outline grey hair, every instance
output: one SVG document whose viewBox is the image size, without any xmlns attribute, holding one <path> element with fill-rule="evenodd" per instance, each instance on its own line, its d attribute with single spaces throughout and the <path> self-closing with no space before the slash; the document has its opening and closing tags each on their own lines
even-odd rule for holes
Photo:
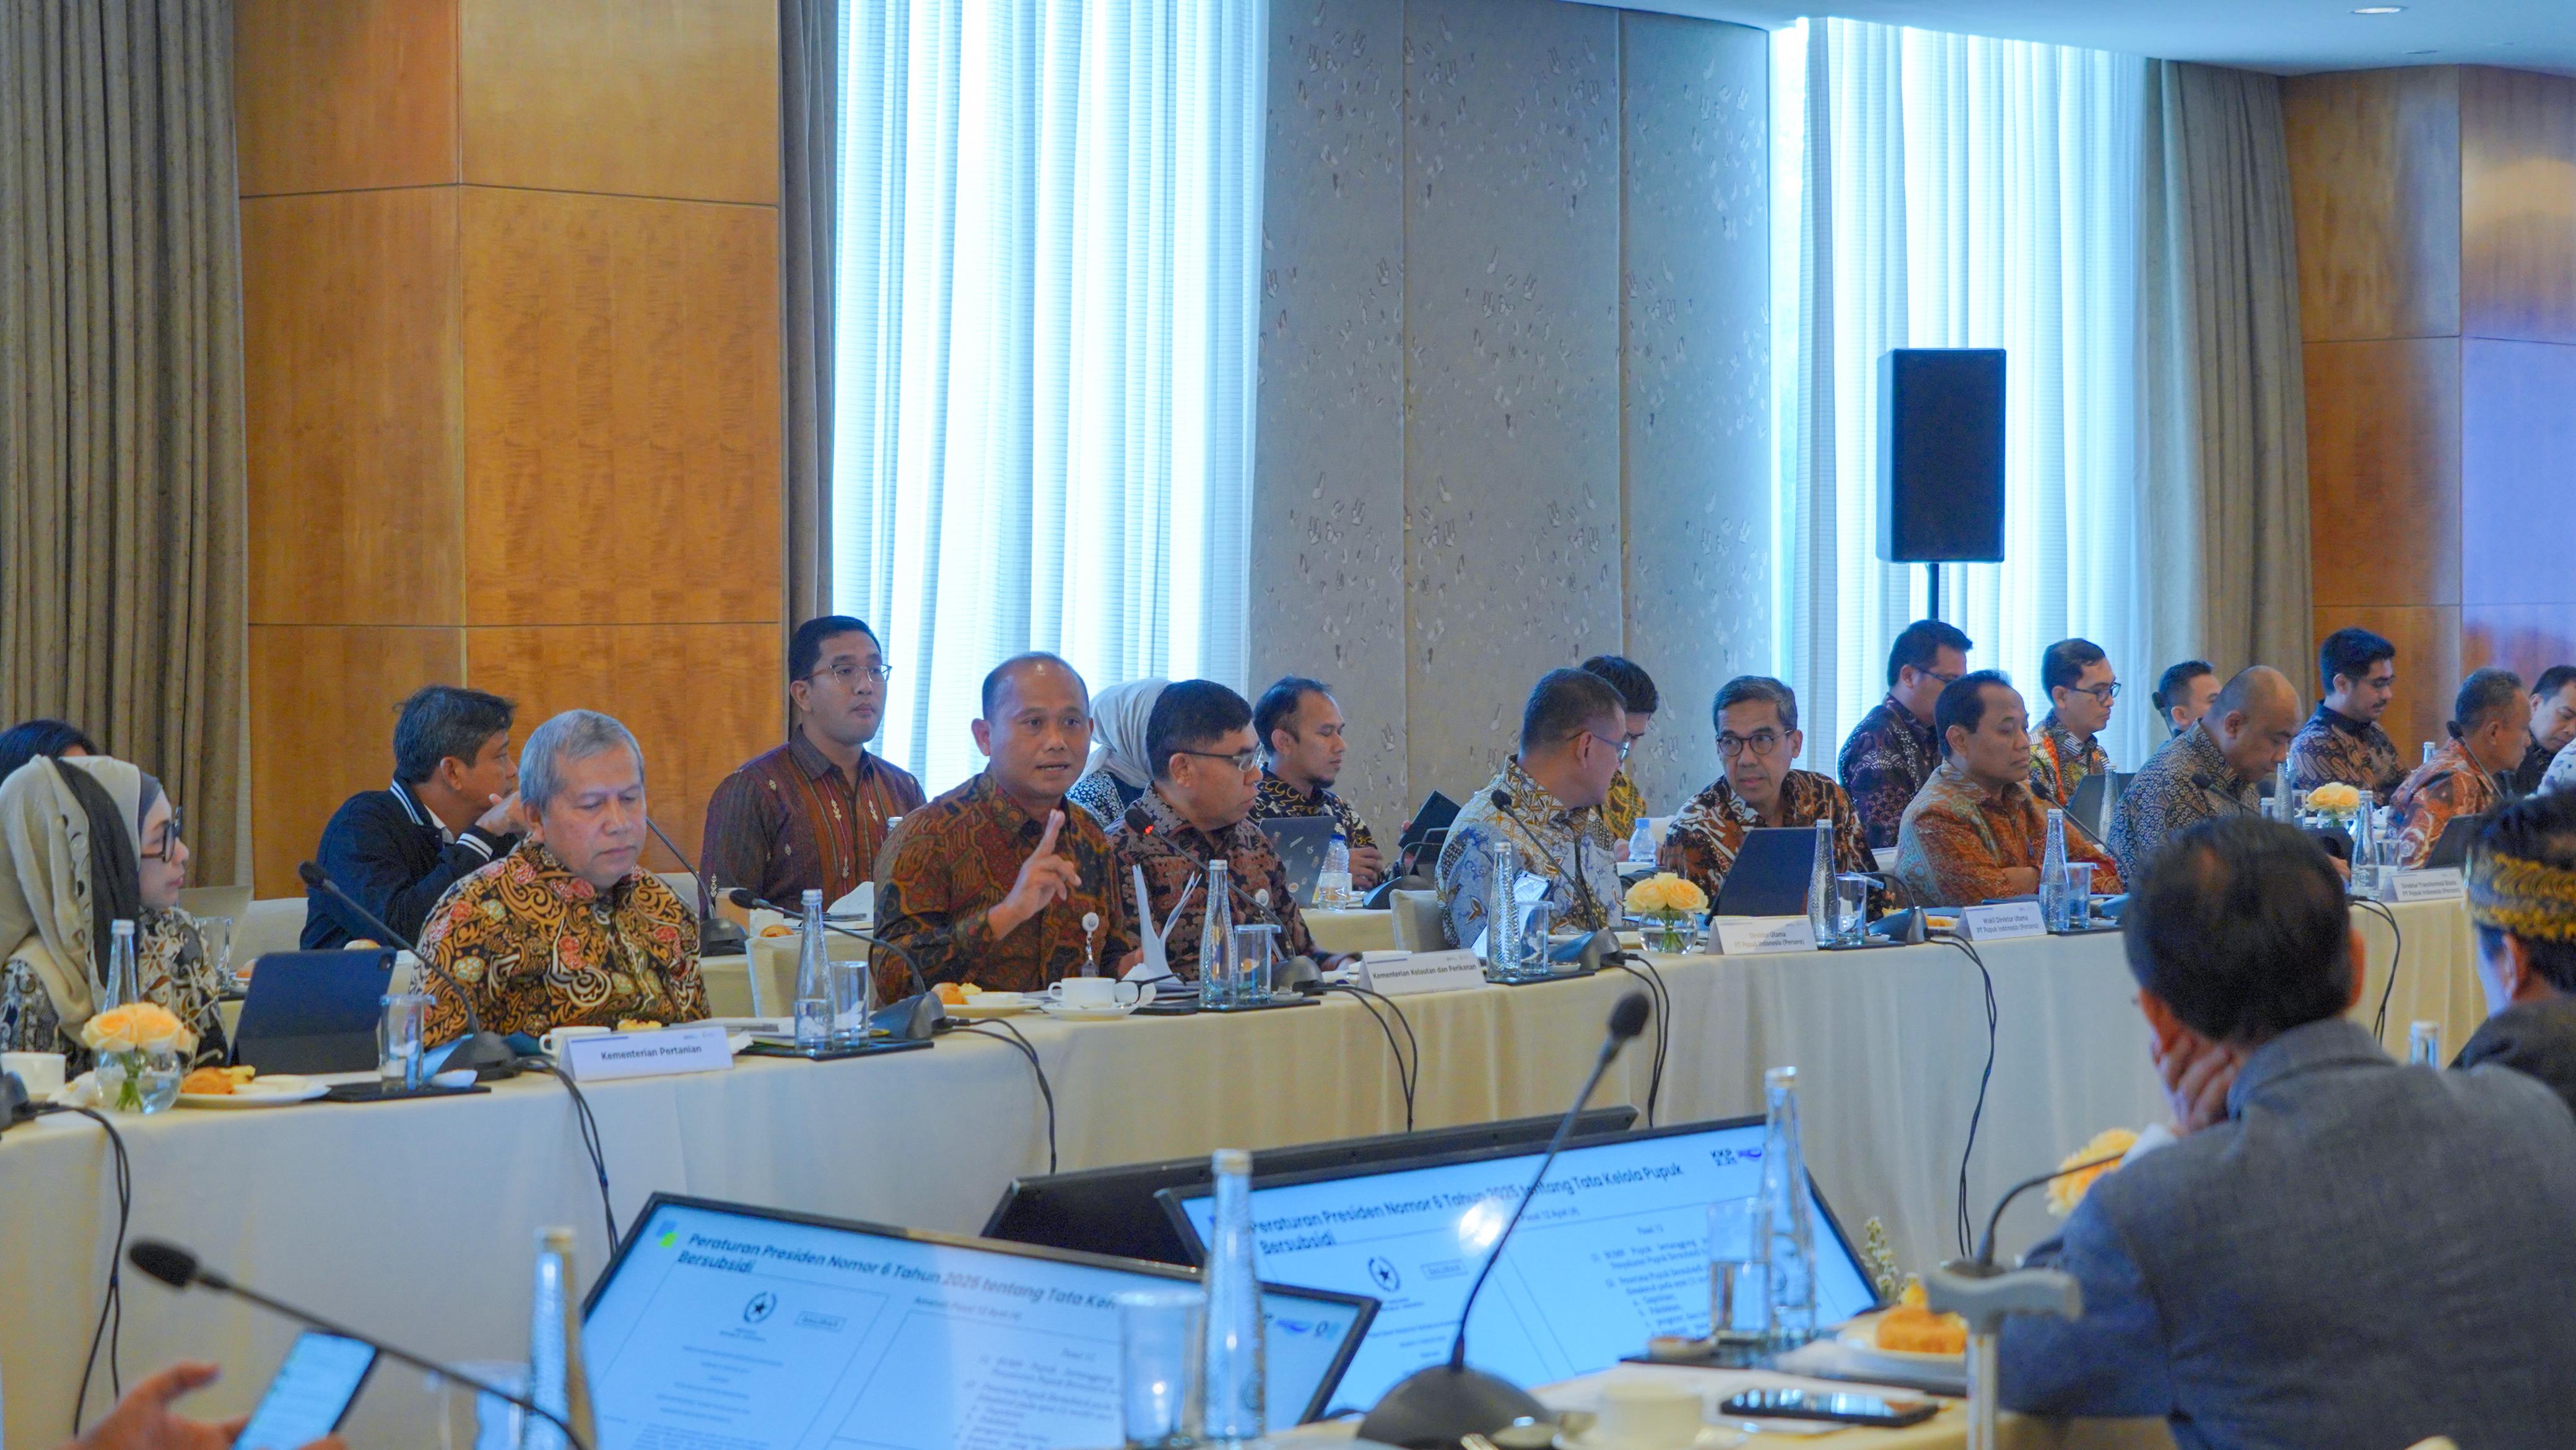
<svg viewBox="0 0 2576 1450">
<path fill-rule="evenodd" d="M 1770 702 L 1775 706 L 1783 733 L 1798 730 L 1798 710 L 1794 690 L 1776 678 L 1746 675 L 1730 680 L 1717 692 L 1712 709 L 1712 727 L 1723 731 L 1722 716 L 1726 710 L 1740 704 Z"/>
<path fill-rule="evenodd" d="M 568 762 L 589 758 L 622 746 L 634 756 L 640 781 L 645 769 L 640 747 L 627 727 L 610 715 L 586 709 L 572 709 L 558 714 L 537 727 L 528 738 L 521 759 L 518 779 L 521 804 L 530 815 L 540 815 L 563 786 L 561 767 Z"/>
<path fill-rule="evenodd" d="M 2525 691 L 2520 675 L 2506 669 L 2487 667 L 2472 671 L 2464 680 L 2455 699 L 2454 720 L 2447 726 L 2451 737 L 2462 738 L 2480 728 L 2509 708 L 2516 697 Z"/>
</svg>

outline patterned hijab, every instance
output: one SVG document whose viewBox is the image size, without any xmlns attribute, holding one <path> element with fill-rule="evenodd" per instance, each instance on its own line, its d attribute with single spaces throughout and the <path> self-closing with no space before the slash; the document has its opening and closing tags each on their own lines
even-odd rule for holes
<svg viewBox="0 0 2576 1450">
<path fill-rule="evenodd" d="M 57 760 L 39 757 L 0 782 L 0 960 L 24 959 L 44 986 L 64 1027 L 75 1027 L 91 1015 L 100 991 L 97 944 L 107 942 L 114 919 L 141 919 L 139 823 L 161 791 L 157 782 L 129 763 L 99 756 Z"/>
<path fill-rule="evenodd" d="M 1122 683 L 1102 691 L 1092 702 L 1095 748 L 1086 766 L 1086 773 L 1105 769 L 1122 783 L 1139 790 L 1149 787 L 1153 779 L 1152 763 L 1146 759 L 1146 732 L 1152 709 L 1169 682 L 1161 678 L 1149 678 Z"/>
</svg>

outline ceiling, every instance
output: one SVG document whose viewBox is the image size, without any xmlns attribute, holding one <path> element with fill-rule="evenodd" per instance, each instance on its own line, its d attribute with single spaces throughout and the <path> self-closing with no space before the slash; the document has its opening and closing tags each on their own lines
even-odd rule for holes
<svg viewBox="0 0 2576 1450">
<path fill-rule="evenodd" d="M 2411 0 L 2398 15 L 2366 16 L 2352 13 L 2362 0 L 1897 0 L 1619 0 L 1624 6 L 1778 28 L 1810 12 L 1968 34 L 2032 40 L 2289 74 L 2408 65 L 2482 64 L 2576 75 L 2576 0 Z"/>
</svg>

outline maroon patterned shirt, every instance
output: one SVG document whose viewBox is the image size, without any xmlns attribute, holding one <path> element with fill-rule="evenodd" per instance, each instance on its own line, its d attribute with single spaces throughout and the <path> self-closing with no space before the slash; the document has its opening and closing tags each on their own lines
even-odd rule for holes
<svg viewBox="0 0 2576 1450">
<path fill-rule="evenodd" d="M 1844 744 L 1838 762 L 1839 779 L 1861 821 L 1867 844 L 1876 849 L 1896 846 L 1907 806 L 1942 762 L 1938 736 L 1931 725 L 1920 720 L 1890 695 L 1861 719 Z"/>
<path fill-rule="evenodd" d="M 887 835 L 886 821 L 924 805 L 923 789 L 911 774 L 863 751 L 855 783 L 799 730 L 784 744 L 749 761 L 721 781 L 709 801 L 702 848 L 703 867 L 723 886 L 747 886 L 765 899 L 793 910 L 805 889 L 821 889 L 827 906 L 876 875 L 877 859 Z"/>
</svg>

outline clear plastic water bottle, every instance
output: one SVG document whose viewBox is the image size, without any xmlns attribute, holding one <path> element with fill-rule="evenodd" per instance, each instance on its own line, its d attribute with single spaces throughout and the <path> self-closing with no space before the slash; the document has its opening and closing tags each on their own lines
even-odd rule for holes
<svg viewBox="0 0 2576 1450">
<path fill-rule="evenodd" d="M 2270 814 L 2272 819 L 2292 824 L 2296 823 L 2294 799 L 2290 769 L 2286 761 L 2276 767 Z"/>
<path fill-rule="evenodd" d="M 127 918 L 111 921 L 111 950 L 104 998 L 99 1008 L 103 1011 L 133 1004 L 141 1000 L 135 941 L 135 923 Z"/>
<path fill-rule="evenodd" d="M 530 1321 L 528 1399 L 568 1423 L 583 1446 L 599 1445 L 581 1346 L 581 1323 L 572 1257 L 576 1237 L 572 1228 L 557 1226 L 539 1230 Z M 529 1415 L 522 1421 L 519 1450 L 570 1450 L 562 1429 L 541 1415 Z"/>
<path fill-rule="evenodd" d="M 1834 836 L 1832 818 L 1828 816 L 1815 821 L 1815 840 L 1807 904 L 1813 938 L 1819 947 L 1835 942 L 1835 907 Z"/>
<path fill-rule="evenodd" d="M 2375 893 L 2378 858 L 2377 812 L 2372 791 L 2360 790 L 2359 805 L 2352 818 L 2351 833 L 2351 894 L 2365 896 Z"/>
<path fill-rule="evenodd" d="M 828 958 L 824 940 L 822 892 L 818 889 L 804 890 L 801 903 L 803 920 L 794 1005 L 794 1035 L 799 1049 L 823 1049 L 829 1047 L 833 1017 Z"/>
<path fill-rule="evenodd" d="M 1640 815 L 1628 843 L 1628 861 L 1633 862 L 1653 861 L 1656 856 L 1656 846 L 1652 828 L 1652 818 Z"/>
<path fill-rule="evenodd" d="M 1266 1385 L 1263 1308 L 1257 1273 L 1249 1183 L 1252 1156 L 1244 1149 L 1219 1149 L 1212 1156 L 1214 1199 L 1213 1237 L 1204 1273 L 1206 1325 L 1201 1381 L 1204 1390 L 1203 1443 L 1238 1444 L 1261 1438 L 1266 1428 Z"/>
<path fill-rule="evenodd" d="M 1315 906 L 1334 911 L 1350 907 L 1353 888 L 1349 843 L 1343 830 L 1337 825 L 1330 840 L 1315 889 Z"/>
<path fill-rule="evenodd" d="M 2410 1023 L 2409 1040 L 2409 1064 L 2440 1067 L 2442 1051 L 2442 1023 L 2434 1020 L 2416 1020 Z"/>
<path fill-rule="evenodd" d="M 2437 750 L 2436 743 L 2430 740 L 2422 741 L 2421 754 L 2421 763 L 2427 765 L 2432 763 Z"/>
<path fill-rule="evenodd" d="M 1239 987 L 1229 954 L 1232 939 L 1231 890 L 1228 862 L 1224 858 L 1211 859 L 1206 868 L 1206 900 L 1198 956 L 1201 1007 L 1218 1008 L 1238 1005 Z"/>
<path fill-rule="evenodd" d="M 1518 973 L 1525 944 L 1516 890 L 1519 876 L 1516 847 L 1510 839 L 1497 835 L 1491 846 L 1492 867 L 1486 938 L 1487 949 L 1486 970 L 1489 978 L 1506 979 Z"/>
<path fill-rule="evenodd" d="M 1761 1191 L 1768 1228 L 1768 1337 L 1776 1344 L 1797 1345 L 1815 1337 L 1817 1322 L 1814 1226 L 1807 1194 L 1800 1129 L 1797 1068 L 1787 1065 L 1766 1071 L 1767 1124 L 1761 1169 Z"/>
<path fill-rule="evenodd" d="M 2065 819 L 2063 808 L 2052 807 L 2047 810 L 2045 846 L 2040 871 L 2038 894 L 2046 928 L 2052 932 L 2064 932 L 2070 928 L 2072 912 L 2069 897 L 2070 885 L 2065 835 Z"/>
</svg>

